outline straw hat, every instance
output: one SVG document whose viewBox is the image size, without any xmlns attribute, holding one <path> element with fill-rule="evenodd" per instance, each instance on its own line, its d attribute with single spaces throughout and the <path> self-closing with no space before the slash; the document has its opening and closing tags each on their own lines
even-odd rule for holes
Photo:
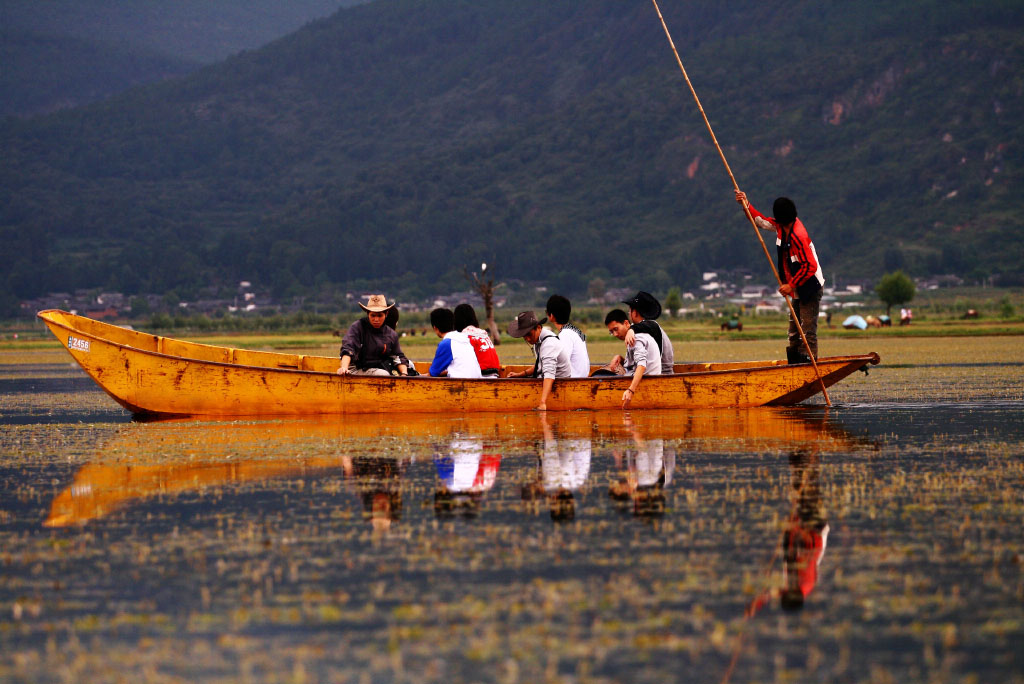
<svg viewBox="0 0 1024 684">
<path fill-rule="evenodd" d="M 388 305 L 385 295 L 381 294 L 369 295 L 366 305 L 359 301 L 359 306 L 366 312 L 378 313 L 387 311 L 395 306 L 394 304 Z"/>
</svg>

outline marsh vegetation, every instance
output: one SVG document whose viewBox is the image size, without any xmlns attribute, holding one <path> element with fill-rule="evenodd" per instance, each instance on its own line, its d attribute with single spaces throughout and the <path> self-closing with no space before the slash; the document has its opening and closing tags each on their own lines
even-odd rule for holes
<svg viewBox="0 0 1024 684">
<path fill-rule="evenodd" d="M 134 422 L 63 357 L 0 352 L 0 680 L 14 682 L 107 681 L 313 682 L 659 682 L 679 680 L 746 682 L 1024 681 L 1024 586 L 1021 525 L 1024 484 L 1024 347 L 1019 338 L 893 338 L 871 340 L 884 364 L 832 388 L 833 406 L 721 411 L 367 417 L 327 421 Z M 703 358 L 769 358 L 778 341 L 690 342 L 684 349 Z M 827 352 L 865 351 L 863 343 L 836 339 Z"/>
</svg>

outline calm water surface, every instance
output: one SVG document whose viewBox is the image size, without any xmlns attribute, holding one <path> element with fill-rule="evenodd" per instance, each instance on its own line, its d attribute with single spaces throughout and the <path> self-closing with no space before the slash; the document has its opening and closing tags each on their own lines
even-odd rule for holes
<svg viewBox="0 0 1024 684">
<path fill-rule="evenodd" d="M 0 681 L 509 682 L 1024 682 L 1024 407 L 1019 366 L 988 367 L 978 376 L 953 365 L 918 371 L 883 367 L 832 390 L 836 405 L 754 410 L 377 417 L 300 421 L 134 422 L 78 371 L 44 365 L 0 367 Z"/>
</svg>

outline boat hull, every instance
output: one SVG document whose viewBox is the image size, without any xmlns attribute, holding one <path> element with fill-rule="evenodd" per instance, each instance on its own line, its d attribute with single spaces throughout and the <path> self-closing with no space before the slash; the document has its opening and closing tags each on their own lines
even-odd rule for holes
<svg viewBox="0 0 1024 684">
<path fill-rule="evenodd" d="M 337 358 L 242 350 L 199 344 L 141 333 L 57 310 L 46 310 L 37 314 L 85 371 L 117 402 L 134 414 L 162 416 L 237 416 L 496 411 L 530 410 L 540 402 L 541 383 L 534 379 L 459 379 L 420 377 L 410 378 L 336 375 Z M 632 402 L 631 409 L 732 408 L 796 404 L 821 392 L 821 385 L 811 364 L 787 365 L 783 360 L 735 363 L 679 364 L 674 374 L 646 377 Z M 546 404 L 549 410 L 618 409 L 630 378 L 602 377 L 558 380 Z M 818 367 L 825 385 L 830 386 L 868 364 L 878 364 L 878 354 L 818 359 Z"/>
</svg>

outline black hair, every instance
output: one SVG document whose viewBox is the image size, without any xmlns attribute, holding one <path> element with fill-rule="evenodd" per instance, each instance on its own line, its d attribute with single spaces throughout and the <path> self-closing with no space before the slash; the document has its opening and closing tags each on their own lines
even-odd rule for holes
<svg viewBox="0 0 1024 684">
<path fill-rule="evenodd" d="M 575 511 L 576 507 L 574 498 L 572 492 L 567 489 L 561 488 L 558 491 L 549 495 L 550 516 L 552 521 L 560 523 L 572 522 L 575 518 Z"/>
<path fill-rule="evenodd" d="M 568 298 L 558 294 L 554 294 L 548 300 L 546 306 L 546 313 L 554 316 L 556 322 L 561 325 L 567 324 L 571 313 L 571 304 Z"/>
<path fill-rule="evenodd" d="M 786 197 L 778 197 L 773 204 L 773 216 L 781 225 L 786 225 L 794 221 L 797 217 L 797 210 L 794 202 L 790 199 Z"/>
<path fill-rule="evenodd" d="M 432 326 L 436 328 L 442 333 L 448 333 L 455 329 L 454 322 L 454 314 L 450 309 L 444 308 L 437 308 L 432 311 L 430 315 L 430 321 Z"/>
<path fill-rule="evenodd" d="M 787 612 L 799 611 L 803 606 L 806 599 L 800 589 L 787 588 L 780 593 L 780 607 Z"/>
<path fill-rule="evenodd" d="M 613 322 L 629 322 L 629 317 L 627 313 L 620 309 L 614 309 L 608 313 L 605 318 L 605 324 L 606 326 Z"/>
<path fill-rule="evenodd" d="M 469 326 L 479 327 L 479 322 L 473 306 L 467 303 L 461 303 L 454 308 L 454 329 L 460 331 Z"/>
<path fill-rule="evenodd" d="M 394 330 L 397 329 L 397 325 L 399 318 L 399 314 L 397 306 L 394 306 L 389 309 L 385 318 L 384 324 Z"/>
</svg>

